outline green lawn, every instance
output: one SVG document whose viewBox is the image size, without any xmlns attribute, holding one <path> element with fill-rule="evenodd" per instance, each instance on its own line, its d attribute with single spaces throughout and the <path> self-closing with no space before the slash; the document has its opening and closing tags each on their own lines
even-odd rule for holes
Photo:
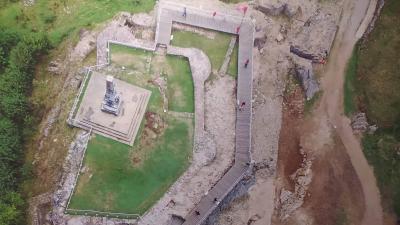
<svg viewBox="0 0 400 225">
<path fill-rule="evenodd" d="M 169 105 L 169 109 L 173 111 L 184 112 L 194 112 L 194 86 L 192 77 L 189 63 L 186 58 L 175 56 L 167 56 L 166 60 L 168 64 L 172 71 L 168 76 L 168 95 Z"/>
<path fill-rule="evenodd" d="M 127 47 L 119 45 L 111 45 L 111 63 L 120 66 L 126 67 L 126 71 L 121 71 L 115 74 L 116 77 L 146 88 L 152 90 L 152 95 L 149 106 L 151 111 L 155 111 L 162 108 L 159 107 L 163 100 L 157 87 L 147 82 L 150 78 L 155 79 L 154 75 L 159 74 L 167 79 L 167 89 L 168 107 L 170 111 L 185 112 L 194 112 L 194 90 L 193 81 L 188 60 L 184 57 L 180 57 L 167 55 L 166 57 L 157 55 L 151 52 Z"/>
<path fill-rule="evenodd" d="M 238 74 L 238 43 L 236 43 L 232 53 L 230 61 L 228 67 L 227 73 L 236 79 Z"/>
<path fill-rule="evenodd" d="M 110 44 L 111 60 L 111 64 L 115 66 L 120 68 L 123 66 L 127 69 L 123 70 L 119 70 L 113 74 L 117 78 L 123 80 L 127 82 L 147 89 L 152 92 L 149 101 L 147 108 L 149 112 L 150 111 L 158 113 L 162 113 L 163 99 L 157 87 L 149 83 L 148 80 L 151 79 L 151 75 L 149 73 L 148 68 L 146 68 L 147 61 L 155 55 L 151 52 L 118 45 Z"/>
<path fill-rule="evenodd" d="M 96 24 L 111 18 L 118 12 L 123 11 L 133 12 L 131 13 L 150 11 L 154 7 L 155 0 L 133 0 L 129 1 L 123 0 L 85 0 L 41 0 L 35 2 L 34 6 L 24 7 L 22 1 L 4 5 L 3 3 L 0 12 L 0 26 L 12 27 L 18 31 L 27 33 L 32 32 L 46 32 L 54 45 L 58 45 L 64 38 L 84 27 L 91 27 Z"/>
<path fill-rule="evenodd" d="M 355 97 L 356 99 L 355 87 L 357 68 L 357 61 L 358 59 L 357 54 L 357 50 L 354 50 L 352 56 L 349 61 L 347 66 L 346 71 L 344 86 L 344 111 L 347 116 L 349 116 L 353 113 L 356 112 L 356 104 Z"/>
<path fill-rule="evenodd" d="M 400 68 L 400 19 L 399 15 L 400 7 L 400 1 L 394 0 L 388 0 L 384 7 L 373 31 L 369 36 L 368 40 L 365 44 L 361 46 L 358 52 L 358 59 L 357 80 L 363 94 L 363 102 L 371 120 L 377 123 L 381 126 L 389 126 L 400 119 L 400 78 L 399 74 Z"/>
<path fill-rule="evenodd" d="M 161 197 L 170 186 L 185 170 L 189 164 L 192 148 L 191 122 L 170 118 L 168 121 L 168 127 L 163 134 L 150 149 L 141 149 L 141 151 L 148 151 L 148 155 L 144 160 L 140 167 L 133 166 L 131 160 L 131 153 L 142 147 L 139 143 L 132 147 L 98 135 L 90 140 L 83 166 L 87 168 L 87 172 L 81 174 L 76 188 L 70 204 L 70 209 L 88 209 L 102 211 L 143 214 L 148 209 Z"/>
<path fill-rule="evenodd" d="M 218 71 L 221 67 L 223 63 L 224 59 L 230 43 L 231 35 L 229 34 L 218 32 L 216 34 L 215 39 L 209 39 L 204 36 L 192 32 L 184 31 L 174 31 L 173 36 L 172 45 L 183 47 L 190 47 L 197 48 L 201 50 L 209 57 L 212 67 L 212 71 Z"/>
</svg>

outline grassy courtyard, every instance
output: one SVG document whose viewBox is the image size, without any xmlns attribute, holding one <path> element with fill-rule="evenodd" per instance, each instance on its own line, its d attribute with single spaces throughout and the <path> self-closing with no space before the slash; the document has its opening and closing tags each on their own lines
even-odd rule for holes
<svg viewBox="0 0 400 225">
<path fill-rule="evenodd" d="M 188 167 L 192 153 L 194 124 L 193 120 L 177 117 L 163 112 L 163 98 L 157 86 L 151 81 L 160 76 L 167 81 L 166 93 L 169 100 L 168 109 L 179 112 L 193 112 L 194 108 L 193 84 L 189 64 L 185 58 L 169 56 L 161 56 L 150 52 L 117 45 L 111 45 L 111 66 L 105 72 L 129 83 L 151 90 L 152 92 L 146 113 L 135 141 L 134 146 L 129 146 L 96 134 L 89 142 L 83 165 L 83 171 L 80 175 L 69 208 L 68 212 L 77 213 L 72 209 L 83 210 L 92 210 L 115 213 L 142 214 L 161 198 L 168 189 L 175 181 Z"/>
<path fill-rule="evenodd" d="M 158 200 L 187 167 L 191 156 L 192 139 L 190 129 L 192 129 L 191 121 L 186 121 L 170 118 L 168 121 L 168 127 L 164 132 L 163 137 L 158 138 L 154 144 L 148 147 L 137 144 L 132 148 L 132 147 L 98 135 L 90 140 L 84 162 L 85 172 L 81 174 L 74 195 L 70 204 L 70 208 L 75 209 L 89 209 L 101 211 L 142 214 Z M 139 167 L 132 163 L 132 153 L 144 147 L 145 149 L 139 150 L 147 153 Z"/>
<path fill-rule="evenodd" d="M 111 62 L 116 65 L 121 67 L 124 66 L 126 70 L 117 71 L 114 75 L 119 78 L 146 88 L 152 90 L 152 95 L 150 101 L 150 110 L 156 111 L 160 109 L 159 104 L 162 104 L 163 99 L 157 87 L 148 82 L 150 78 L 154 79 L 156 75 L 163 77 L 167 82 L 167 88 L 168 108 L 170 111 L 185 112 L 194 112 L 194 92 L 193 81 L 188 60 L 182 57 L 168 55 L 166 56 L 160 56 L 148 51 L 140 50 L 118 45 L 111 45 L 111 50 L 112 54 L 111 58 Z"/>
<path fill-rule="evenodd" d="M 176 46 L 189 48 L 190 47 L 197 48 L 201 50 L 208 56 L 212 66 L 212 71 L 219 71 L 223 63 L 227 50 L 228 50 L 230 41 L 232 36 L 229 34 L 218 32 L 215 33 L 215 39 L 210 39 L 202 35 L 191 32 L 185 31 L 173 31 L 173 39 L 171 44 Z M 237 43 L 236 46 L 231 57 L 231 60 L 228 67 L 228 73 L 236 78 L 237 72 Z"/>
</svg>

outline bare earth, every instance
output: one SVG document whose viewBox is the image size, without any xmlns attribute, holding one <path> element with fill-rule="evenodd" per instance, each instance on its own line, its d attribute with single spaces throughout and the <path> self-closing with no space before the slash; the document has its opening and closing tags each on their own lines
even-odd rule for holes
<svg viewBox="0 0 400 225">
<path fill-rule="evenodd" d="M 370 13 L 374 10 L 367 10 L 369 4 L 374 7 L 374 1 L 338 1 L 336 6 L 298 1 L 285 1 L 283 2 L 302 4 L 303 18 L 311 11 L 319 4 L 321 14 L 331 12 L 339 14 L 342 6 L 343 8 L 339 31 L 336 37 L 335 44 L 330 54 L 326 68 L 317 68 L 320 72 L 323 94 L 320 102 L 316 109 L 305 118 L 301 113 L 304 109 L 303 97 L 298 95 L 295 91 L 284 100 L 283 119 L 282 129 L 280 133 L 278 167 L 276 186 L 275 208 L 272 224 L 334 224 L 342 220 L 351 224 L 382 224 L 382 209 L 380 203 L 379 192 L 371 169 L 364 157 L 359 142 L 353 134 L 347 118 L 343 114 L 342 101 L 344 69 L 354 45 L 368 22 L 362 23 L 363 18 L 370 19 Z M 269 224 L 268 213 L 262 212 L 252 214 L 252 208 L 264 208 L 270 198 L 266 196 L 251 202 L 251 191 L 249 195 L 233 203 L 220 218 L 219 224 Z M 275 44 L 269 42 L 274 32 L 267 32 L 267 54 L 279 55 Z M 314 43 L 308 43 L 309 48 L 317 48 L 323 45 L 320 35 L 313 38 Z M 282 26 L 287 25 L 285 21 L 280 20 L 274 21 L 267 17 L 269 24 L 272 28 L 276 22 Z M 288 30 L 288 39 L 298 40 L 290 28 L 295 29 L 294 22 Z M 266 116 L 265 114 L 257 114 L 257 106 L 254 118 Z M 271 66 L 266 59 L 263 64 Z M 253 189 L 259 186 L 258 181 Z M 261 85 L 255 81 L 255 86 Z M 258 147 L 253 147 L 255 152 Z M 254 134 L 261 131 L 253 131 Z M 265 75 L 270 76 L 271 72 Z"/>
</svg>

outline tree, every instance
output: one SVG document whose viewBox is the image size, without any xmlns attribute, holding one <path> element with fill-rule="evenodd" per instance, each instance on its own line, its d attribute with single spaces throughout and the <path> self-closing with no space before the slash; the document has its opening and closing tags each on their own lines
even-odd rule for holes
<svg viewBox="0 0 400 225">
<path fill-rule="evenodd" d="M 0 116 L 0 158 L 1 162 L 14 162 L 18 159 L 18 155 L 20 155 L 21 151 L 21 140 L 19 131 L 15 124 L 10 120 L 1 115 Z"/>
<path fill-rule="evenodd" d="M 24 203 L 21 197 L 18 193 L 14 192 L 10 192 L 0 198 L 0 225 L 12 225 L 19 224 L 22 220 L 23 218 L 22 213 L 20 209 L 23 207 Z"/>
<path fill-rule="evenodd" d="M 18 42 L 19 41 L 19 37 L 17 33 L 8 29 L 0 28 L 0 72 L 3 71 L 3 70 L 7 64 L 8 60 L 8 57 L 11 50 Z"/>
<path fill-rule="evenodd" d="M 28 105 L 26 96 L 22 93 L 18 92 L 11 92 L 7 93 L 4 93 L 0 98 L 0 107 L 1 113 L 7 117 L 8 118 L 18 123 L 20 123 L 25 120 L 24 119 L 27 113 L 28 109 Z"/>
</svg>

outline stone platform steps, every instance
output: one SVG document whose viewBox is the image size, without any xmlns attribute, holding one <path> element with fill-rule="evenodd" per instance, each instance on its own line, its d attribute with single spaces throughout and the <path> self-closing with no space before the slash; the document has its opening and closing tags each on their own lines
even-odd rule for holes
<svg viewBox="0 0 400 225">
<path fill-rule="evenodd" d="M 151 92 L 147 92 L 140 95 L 139 100 L 139 106 L 134 113 L 135 114 L 129 126 L 128 132 L 124 133 L 102 125 L 91 121 L 86 119 L 80 120 L 76 122 L 76 125 L 84 129 L 89 130 L 91 127 L 93 132 L 119 141 L 132 146 L 134 142 L 134 138 L 135 138 L 140 126 L 147 105 L 150 98 Z"/>
</svg>

